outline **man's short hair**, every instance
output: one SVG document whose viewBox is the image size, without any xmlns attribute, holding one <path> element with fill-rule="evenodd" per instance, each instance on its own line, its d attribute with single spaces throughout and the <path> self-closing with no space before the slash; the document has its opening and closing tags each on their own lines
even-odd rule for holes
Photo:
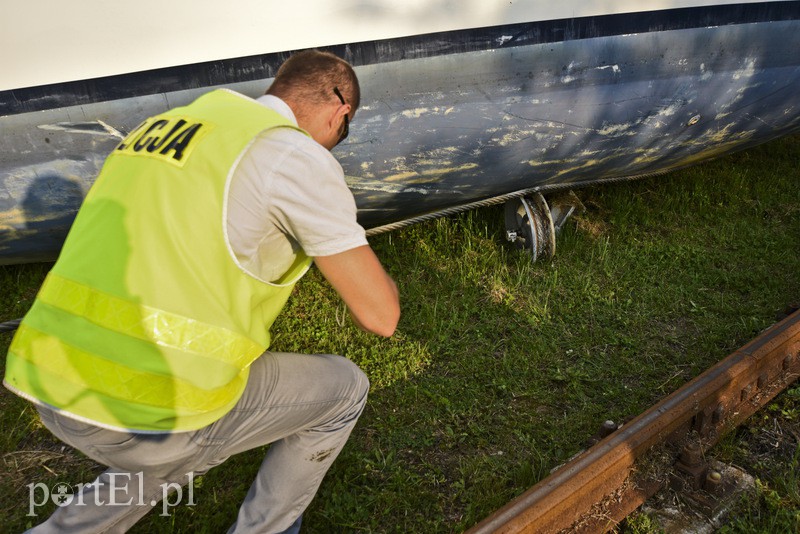
<svg viewBox="0 0 800 534">
<path fill-rule="evenodd" d="M 294 100 L 308 102 L 314 104 L 325 104 L 337 99 L 333 91 L 334 87 L 338 88 L 355 112 L 360 102 L 360 87 L 355 73 L 350 64 L 332 53 L 316 50 L 306 50 L 294 54 L 281 65 L 267 93 L 281 98 L 288 97 Z"/>
</svg>

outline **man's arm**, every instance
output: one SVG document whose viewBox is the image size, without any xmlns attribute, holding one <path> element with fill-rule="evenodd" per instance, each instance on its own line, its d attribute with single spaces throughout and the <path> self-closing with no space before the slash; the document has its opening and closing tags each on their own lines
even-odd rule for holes
<svg viewBox="0 0 800 534">
<path fill-rule="evenodd" d="M 347 305 L 354 322 L 363 330 L 389 338 L 394 332 L 400 316 L 399 293 L 395 283 L 385 271 L 377 257 L 367 244 L 337 254 L 315 257 L 314 261 L 321 272 Z"/>
</svg>

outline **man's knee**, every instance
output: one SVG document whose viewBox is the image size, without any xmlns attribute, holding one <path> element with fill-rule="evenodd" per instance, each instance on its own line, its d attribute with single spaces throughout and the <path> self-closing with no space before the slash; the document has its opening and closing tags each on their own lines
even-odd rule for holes
<svg viewBox="0 0 800 534">
<path fill-rule="evenodd" d="M 364 401 L 365 400 L 370 388 L 370 384 L 368 376 L 354 363 L 350 362 L 354 369 L 355 380 L 355 384 L 356 390 L 360 393 L 360 397 L 364 397 Z"/>
<path fill-rule="evenodd" d="M 370 385 L 369 379 L 365 373 L 354 363 L 350 360 L 341 356 L 335 355 L 325 355 L 333 361 L 337 365 L 339 380 L 346 380 L 346 386 L 344 390 L 347 394 L 348 404 L 344 406 L 338 419 L 339 423 L 345 423 L 357 419 L 362 412 L 366 404 Z"/>
</svg>

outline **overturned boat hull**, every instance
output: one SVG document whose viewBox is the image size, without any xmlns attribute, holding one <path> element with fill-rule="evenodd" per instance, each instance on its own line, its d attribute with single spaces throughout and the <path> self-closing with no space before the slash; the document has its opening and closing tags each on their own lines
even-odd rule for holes
<svg viewBox="0 0 800 534">
<path fill-rule="evenodd" d="M 492 199 L 666 172 L 800 131 L 800 2 L 784 1 L 680 7 L 644 12 L 624 12 L 504 24 L 325 46 L 355 64 L 362 86 L 362 104 L 347 140 L 335 150 L 357 202 L 360 221 L 373 233 L 422 216 L 432 216 Z M 145 117 L 188 102 L 213 87 L 226 86 L 251 96 L 262 94 L 280 63 L 288 56 L 288 51 L 3 91 L 0 98 L 0 263 L 54 260 L 83 197 L 99 171 L 106 154 Z"/>
</svg>

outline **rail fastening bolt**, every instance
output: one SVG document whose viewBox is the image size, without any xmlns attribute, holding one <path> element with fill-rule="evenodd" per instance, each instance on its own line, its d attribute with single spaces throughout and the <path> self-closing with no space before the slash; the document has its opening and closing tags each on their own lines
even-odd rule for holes
<svg viewBox="0 0 800 534">
<path fill-rule="evenodd" d="M 600 437 L 603 438 L 611 434 L 617 430 L 617 425 L 611 420 L 606 420 L 601 426 L 599 433 Z"/>
<path fill-rule="evenodd" d="M 766 372 L 762 373 L 758 376 L 756 387 L 760 390 L 764 390 L 768 383 L 768 376 Z"/>
<path fill-rule="evenodd" d="M 687 466 L 695 466 L 699 465 L 702 461 L 702 451 L 699 445 L 695 443 L 689 443 L 684 447 L 680 457 L 680 462 Z"/>
<path fill-rule="evenodd" d="M 722 477 L 721 473 L 715 470 L 710 470 L 705 479 L 703 488 L 709 493 L 714 494 L 718 494 L 721 488 L 722 482 Z"/>
</svg>

